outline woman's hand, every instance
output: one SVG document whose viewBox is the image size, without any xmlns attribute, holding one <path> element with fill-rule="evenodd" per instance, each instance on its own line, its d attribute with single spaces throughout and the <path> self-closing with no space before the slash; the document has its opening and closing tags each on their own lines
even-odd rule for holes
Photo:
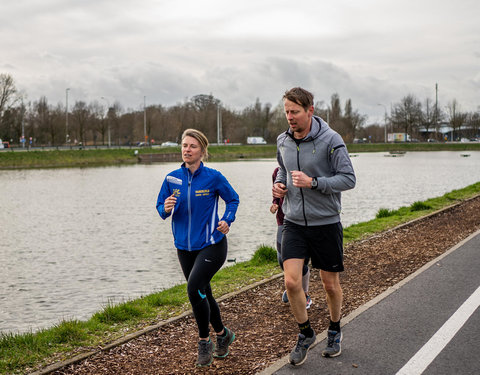
<svg viewBox="0 0 480 375">
<path fill-rule="evenodd" d="M 277 211 L 279 206 L 277 205 L 279 204 L 272 204 L 270 208 L 270 212 L 273 214 L 275 214 Z"/>
<path fill-rule="evenodd" d="M 222 220 L 223 221 L 219 221 L 218 224 L 217 230 L 224 234 L 227 234 L 229 231 L 229 226 L 226 222 Z"/>
<path fill-rule="evenodd" d="M 282 198 L 286 195 L 288 190 L 284 184 L 280 183 L 275 183 L 272 188 L 272 193 L 273 197 L 278 198 Z"/>
<path fill-rule="evenodd" d="M 177 199 L 173 193 L 172 195 L 167 198 L 164 203 L 164 209 L 166 213 L 170 213 L 174 207 Z"/>
</svg>

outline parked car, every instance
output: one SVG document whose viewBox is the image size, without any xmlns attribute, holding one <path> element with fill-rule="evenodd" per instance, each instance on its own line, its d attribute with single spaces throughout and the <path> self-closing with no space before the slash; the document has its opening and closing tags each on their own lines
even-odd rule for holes
<svg viewBox="0 0 480 375">
<path fill-rule="evenodd" d="M 267 143 L 263 137 L 247 137 L 247 144 L 267 144 Z"/>
<path fill-rule="evenodd" d="M 164 142 L 160 145 L 163 146 L 171 147 L 174 146 L 178 146 L 178 143 L 169 141 L 165 141 L 167 142 Z"/>
</svg>

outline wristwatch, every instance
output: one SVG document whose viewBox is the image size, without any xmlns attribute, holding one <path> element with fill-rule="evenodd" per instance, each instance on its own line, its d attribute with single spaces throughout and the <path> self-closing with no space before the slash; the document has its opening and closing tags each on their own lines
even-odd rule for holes
<svg viewBox="0 0 480 375">
<path fill-rule="evenodd" d="M 318 186 L 318 182 L 316 177 L 312 177 L 311 185 L 311 189 L 316 189 Z"/>
</svg>

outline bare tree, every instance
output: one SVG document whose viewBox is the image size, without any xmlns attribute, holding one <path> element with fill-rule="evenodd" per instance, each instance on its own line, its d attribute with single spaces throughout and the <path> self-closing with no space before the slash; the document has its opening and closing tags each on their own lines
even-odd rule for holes
<svg viewBox="0 0 480 375">
<path fill-rule="evenodd" d="M 6 111 L 10 111 L 19 100 L 20 98 L 18 94 L 17 90 L 15 86 L 14 80 L 10 74 L 1 73 L 0 76 L 0 134 L 8 132 L 3 129 L 4 116 Z M 8 115 L 11 121 L 11 111 Z"/>
<path fill-rule="evenodd" d="M 460 107 L 456 99 L 453 99 L 449 104 L 447 108 L 448 112 L 448 121 L 452 129 L 452 141 L 459 138 L 459 132 L 460 128 L 464 125 L 467 119 L 467 113 L 460 112 Z M 455 138 L 455 131 L 456 133 L 457 138 Z"/>
<path fill-rule="evenodd" d="M 346 100 L 344 115 L 342 121 L 344 125 L 344 129 L 343 136 L 346 142 L 352 142 L 359 128 L 364 125 L 367 117 L 359 114 L 358 110 L 353 110 L 352 107 L 351 99 Z"/>
<path fill-rule="evenodd" d="M 414 133 L 418 132 L 418 128 L 421 123 L 422 116 L 421 103 L 416 99 L 414 95 L 410 94 L 402 99 L 401 102 L 393 105 L 391 116 L 392 123 L 397 129 L 401 129 L 405 134 L 405 139 L 407 140 L 410 133 L 414 132 Z"/>
<path fill-rule="evenodd" d="M 75 122 L 76 128 L 76 140 L 84 145 L 86 144 L 86 132 L 88 124 L 90 120 L 91 115 L 90 110 L 87 105 L 85 101 L 77 101 L 74 106 L 72 110 L 72 116 Z"/>
</svg>

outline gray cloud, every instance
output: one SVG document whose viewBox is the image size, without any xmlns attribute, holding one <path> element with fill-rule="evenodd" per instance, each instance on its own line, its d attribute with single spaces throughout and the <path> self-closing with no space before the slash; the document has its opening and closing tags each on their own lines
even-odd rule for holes
<svg viewBox="0 0 480 375">
<path fill-rule="evenodd" d="M 287 88 L 299 85 L 311 89 L 318 100 L 329 102 L 332 93 L 338 93 L 342 101 L 351 98 L 354 108 L 376 120 L 383 118 L 383 109 L 378 102 L 388 107 L 410 93 L 422 100 L 434 97 L 435 82 L 439 84 L 441 105 L 445 105 L 455 97 L 465 110 L 477 110 L 480 79 L 479 59 L 480 29 L 475 16 L 480 13 L 480 6 L 476 1 L 462 0 L 452 3 L 445 0 L 419 2 L 411 0 L 396 4 L 370 0 L 357 4 L 340 0 L 333 6 L 309 0 L 300 8 L 294 8 L 285 0 L 276 1 L 231 3 L 212 0 L 201 2 L 190 0 L 169 1 L 147 0 L 139 4 L 124 0 L 115 2 L 103 1 L 46 0 L 40 3 L 32 0 L 19 2 L 8 1 L 0 3 L 0 71 L 12 74 L 19 88 L 25 91 L 32 101 L 44 95 L 53 103 L 65 101 L 65 89 L 69 87 L 71 100 L 94 101 L 103 96 L 120 101 L 125 108 L 138 108 L 146 95 L 149 104 L 172 105 L 200 93 L 213 94 L 231 108 L 242 108 L 253 103 L 256 99 L 276 105 Z"/>
</svg>

